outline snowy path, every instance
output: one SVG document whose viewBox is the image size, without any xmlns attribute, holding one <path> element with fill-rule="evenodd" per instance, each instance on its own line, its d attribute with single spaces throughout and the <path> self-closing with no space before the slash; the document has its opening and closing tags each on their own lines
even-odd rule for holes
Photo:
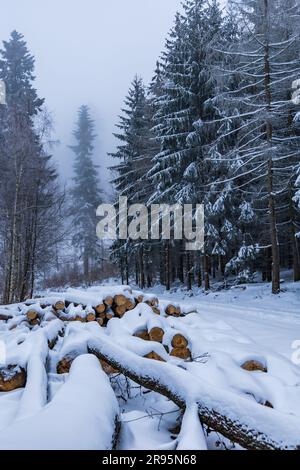
<svg viewBox="0 0 300 470">
<path fill-rule="evenodd" d="M 248 288 L 249 292 L 233 292 L 229 291 L 221 294 L 213 294 L 181 299 L 183 295 L 177 294 L 159 294 L 159 300 L 166 302 L 179 302 L 183 305 L 190 305 L 194 306 L 204 319 L 212 321 L 223 321 L 246 337 L 248 337 L 254 342 L 273 350 L 289 359 L 293 351 L 291 345 L 296 340 L 300 340 L 300 290 L 298 285 L 291 284 L 294 290 L 278 298 L 271 297 L 268 293 L 268 286 Z"/>
</svg>

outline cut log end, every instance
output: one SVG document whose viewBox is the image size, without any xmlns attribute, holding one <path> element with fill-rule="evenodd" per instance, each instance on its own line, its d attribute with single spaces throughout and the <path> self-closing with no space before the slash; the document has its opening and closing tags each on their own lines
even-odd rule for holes
<svg viewBox="0 0 300 470">
<path fill-rule="evenodd" d="M 166 362 L 164 359 L 155 352 L 153 351 L 152 351 L 143 357 L 146 357 L 144 358 L 155 360 L 155 361 Z"/>
<path fill-rule="evenodd" d="M 176 307 L 175 305 L 170 304 L 166 307 L 165 312 L 166 314 L 170 316 L 179 316 L 181 315 L 181 311 L 180 307 Z"/>
<path fill-rule="evenodd" d="M 28 310 L 26 315 L 29 322 L 30 320 L 30 322 L 38 318 L 38 312 L 34 310 Z"/>
<path fill-rule="evenodd" d="M 129 300 L 126 296 L 122 294 L 119 294 L 114 297 L 114 302 L 116 305 L 117 306 L 126 306 L 127 301 Z"/>
<path fill-rule="evenodd" d="M 97 314 L 101 314 L 105 312 L 106 310 L 106 305 L 104 304 L 100 304 L 96 306 L 95 309 L 95 310 Z"/>
<path fill-rule="evenodd" d="M 122 317 L 123 317 L 127 310 L 126 307 L 126 305 L 120 305 L 115 307 L 114 312 L 117 316 L 121 318 Z"/>
<path fill-rule="evenodd" d="M 136 305 L 135 302 L 131 301 L 132 300 L 127 300 L 126 305 L 126 310 L 129 311 L 134 309 Z"/>
<path fill-rule="evenodd" d="M 187 360 L 191 359 L 191 351 L 187 348 L 173 348 L 173 349 L 169 355 L 180 359 Z"/>
<path fill-rule="evenodd" d="M 132 336 L 137 337 L 143 340 L 148 341 L 150 340 L 149 334 L 147 330 L 141 330 L 137 332 Z"/>
<path fill-rule="evenodd" d="M 112 296 L 107 296 L 104 300 L 104 304 L 109 307 L 110 307 L 114 304 L 113 303 L 114 300 Z"/>
<path fill-rule="evenodd" d="M 160 309 L 157 307 L 151 307 L 154 314 L 155 313 L 156 315 L 160 315 Z"/>
<path fill-rule="evenodd" d="M 176 334 L 173 338 L 171 343 L 174 349 L 175 348 L 187 348 L 188 344 L 188 340 L 182 335 L 180 334 Z"/>
<path fill-rule="evenodd" d="M 158 298 L 154 297 L 151 298 L 146 300 L 145 299 L 145 303 L 151 307 L 158 307 L 159 303 Z"/>
<path fill-rule="evenodd" d="M 267 369 L 261 362 L 254 360 L 249 360 L 242 364 L 241 367 L 243 369 L 250 372 L 256 371 L 260 371 L 266 373 L 267 373 Z"/>
<path fill-rule="evenodd" d="M 162 343 L 164 335 L 164 331 L 163 329 L 158 327 L 155 327 L 151 329 L 149 333 L 150 340 L 153 341 L 160 343 Z"/>
<path fill-rule="evenodd" d="M 65 307 L 65 302 L 63 301 L 58 301 L 53 305 L 53 309 L 56 311 L 60 311 L 64 309 Z"/>
<path fill-rule="evenodd" d="M 101 325 L 101 327 L 104 326 L 104 319 L 103 318 L 99 318 L 96 320 L 100 327 Z"/>
<path fill-rule="evenodd" d="M 0 392 L 7 392 L 15 390 L 21 388 L 25 387 L 26 383 L 26 371 L 22 367 L 15 365 L 11 365 L 0 369 Z"/>
</svg>

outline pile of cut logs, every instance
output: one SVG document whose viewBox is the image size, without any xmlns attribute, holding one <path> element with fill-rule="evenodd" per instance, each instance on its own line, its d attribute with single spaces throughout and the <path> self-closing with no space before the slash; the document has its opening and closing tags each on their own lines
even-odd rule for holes
<svg viewBox="0 0 300 470">
<path fill-rule="evenodd" d="M 156 296 L 144 296 L 142 293 L 134 297 L 130 291 L 128 296 L 124 293 L 111 296 L 106 296 L 99 304 L 90 306 L 64 300 L 59 300 L 53 304 L 53 310 L 57 317 L 63 321 L 77 321 L 86 322 L 97 321 L 100 326 L 106 326 L 109 320 L 115 317 L 122 318 L 126 312 L 132 310 L 140 303 L 145 303 L 149 306 L 155 314 L 160 315 L 162 310 L 159 306 L 159 302 Z M 168 304 L 164 312 L 168 316 L 181 316 L 181 310 L 179 306 Z M 73 308 L 82 307 L 82 312 L 76 315 L 72 315 L 72 307 Z"/>
<path fill-rule="evenodd" d="M 166 344 L 164 344 L 164 338 L 165 332 L 162 328 L 158 327 L 153 327 L 149 332 L 146 330 L 141 330 L 133 335 L 145 341 L 152 341 L 157 342 L 163 344 L 166 351 L 171 356 L 186 360 L 191 360 L 191 352 L 188 346 L 188 342 L 187 338 L 183 335 L 179 333 L 174 335 L 171 341 L 171 345 L 172 347 L 170 352 L 170 347 Z M 165 362 L 156 352 L 152 351 L 144 357 Z"/>
</svg>

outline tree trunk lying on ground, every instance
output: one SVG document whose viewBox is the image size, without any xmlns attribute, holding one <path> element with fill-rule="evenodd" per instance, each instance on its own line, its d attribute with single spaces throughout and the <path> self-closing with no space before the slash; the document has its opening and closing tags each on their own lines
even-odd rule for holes
<svg viewBox="0 0 300 470">
<path fill-rule="evenodd" d="M 240 444 L 243 448 L 257 450 L 300 450 L 300 423 L 296 416 L 288 415 L 262 406 L 240 396 L 237 400 L 237 394 L 225 389 L 218 389 L 192 375 L 187 371 L 174 365 L 142 358 L 113 343 L 109 338 L 102 334 L 100 338 L 93 338 L 88 341 L 88 350 L 100 359 L 104 360 L 114 368 L 140 385 L 163 395 L 170 399 L 182 409 L 194 402 L 197 403 L 199 415 L 202 423 L 236 443 Z"/>
</svg>

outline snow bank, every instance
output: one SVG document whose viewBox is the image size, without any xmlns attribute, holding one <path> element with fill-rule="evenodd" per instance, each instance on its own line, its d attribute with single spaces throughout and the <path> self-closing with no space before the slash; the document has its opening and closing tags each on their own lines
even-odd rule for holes
<svg viewBox="0 0 300 470">
<path fill-rule="evenodd" d="M 31 417 L 16 422 L 0 433 L 0 449 L 5 450 L 108 450 L 112 449 L 115 430 L 115 424 L 119 414 L 119 409 L 116 397 L 112 389 L 108 378 L 102 370 L 99 362 L 94 356 L 84 355 L 77 358 L 73 363 L 67 380 L 57 393 L 52 401 L 38 413 Z"/>
</svg>

